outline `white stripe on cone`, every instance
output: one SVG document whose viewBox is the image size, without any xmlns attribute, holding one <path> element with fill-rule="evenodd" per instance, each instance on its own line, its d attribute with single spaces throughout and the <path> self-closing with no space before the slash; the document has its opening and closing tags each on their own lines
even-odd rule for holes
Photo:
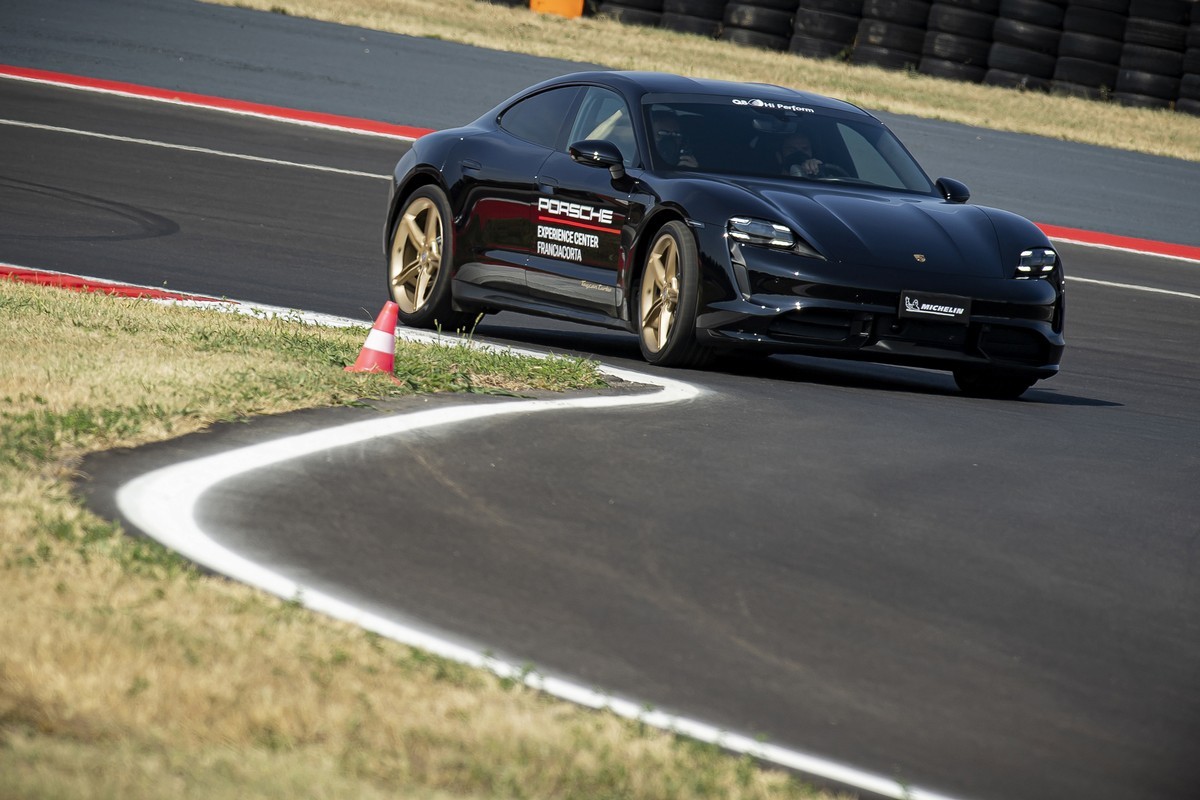
<svg viewBox="0 0 1200 800">
<path fill-rule="evenodd" d="M 383 353 L 394 354 L 395 350 L 395 340 L 394 333 L 388 332 L 373 328 L 369 333 L 364 344 L 364 348 Z"/>
<path fill-rule="evenodd" d="M 395 345 L 395 330 L 398 308 L 394 302 L 388 301 L 376 319 L 354 365 L 346 367 L 346 371 L 361 372 L 385 372 L 391 374 L 394 369 Z"/>
</svg>

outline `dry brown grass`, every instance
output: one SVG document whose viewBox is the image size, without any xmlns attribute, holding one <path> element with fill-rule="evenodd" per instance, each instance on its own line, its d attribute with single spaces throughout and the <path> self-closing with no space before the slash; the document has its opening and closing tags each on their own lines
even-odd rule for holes
<svg viewBox="0 0 1200 800">
<path fill-rule="evenodd" d="M 797 57 L 708 40 L 701 37 L 636 26 L 623 26 L 604 18 L 567 19 L 474 0 L 207 0 L 410 35 L 454 41 L 487 48 L 604 65 L 612 68 L 664 71 L 693 76 L 776 83 L 840 97 L 867 108 L 1196 161 L 1200 161 L 1200 118 L 1168 111 L 1126 108 L 1113 104 L 943 80 L 920 75 Z"/>
<path fill-rule="evenodd" d="M 119 528 L 89 513 L 72 494 L 71 481 L 82 453 L 180 435 L 219 420 L 408 391 L 383 378 L 345 373 L 340 367 L 355 358 L 366 331 L 327 329 L 77 294 L 0 281 L 0 736 L 0 797 L 141 800 L 164 798 L 514 798 L 522 797 L 653 798 L 817 798 L 787 776 L 603 713 L 589 712 L 337 622 L 231 582 L 201 574 L 156 544 L 124 537 Z M 429 347 L 415 353 L 400 349 L 400 370 L 414 377 L 430 372 L 435 386 L 469 359 L 454 351 L 428 369 Z M 528 386 L 520 365 L 502 358 L 489 369 Z M 489 370 L 480 361 L 459 381 L 482 381 Z M 563 384 L 590 384 L 591 367 L 585 366 Z"/>
</svg>

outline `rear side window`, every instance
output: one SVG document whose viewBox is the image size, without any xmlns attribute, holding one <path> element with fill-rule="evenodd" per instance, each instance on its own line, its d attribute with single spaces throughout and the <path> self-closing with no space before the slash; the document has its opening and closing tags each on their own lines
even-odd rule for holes
<svg viewBox="0 0 1200 800">
<path fill-rule="evenodd" d="M 559 87 L 525 98 L 506 110 L 500 118 L 499 123 L 502 128 L 520 138 L 550 148 L 555 147 L 572 105 L 579 91 L 579 87 Z"/>
</svg>

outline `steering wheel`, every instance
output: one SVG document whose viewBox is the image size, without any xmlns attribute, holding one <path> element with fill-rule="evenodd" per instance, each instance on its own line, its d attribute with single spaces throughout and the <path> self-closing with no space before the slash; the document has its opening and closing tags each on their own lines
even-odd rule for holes
<svg viewBox="0 0 1200 800">
<path fill-rule="evenodd" d="M 815 176 L 819 178 L 846 178 L 850 177 L 848 171 L 839 165 L 828 162 L 823 162 Z"/>
</svg>

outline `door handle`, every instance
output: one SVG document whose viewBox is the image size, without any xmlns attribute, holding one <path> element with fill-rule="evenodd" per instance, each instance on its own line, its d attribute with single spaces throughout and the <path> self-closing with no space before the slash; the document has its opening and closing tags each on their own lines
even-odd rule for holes
<svg viewBox="0 0 1200 800">
<path fill-rule="evenodd" d="M 553 194 L 556 188 L 560 185 L 556 179 L 549 177 L 538 177 L 538 186 L 541 191 L 548 194 Z"/>
<path fill-rule="evenodd" d="M 463 173 L 475 175 L 482 170 L 482 164 L 473 160 L 464 160 L 460 162 Z"/>
</svg>

